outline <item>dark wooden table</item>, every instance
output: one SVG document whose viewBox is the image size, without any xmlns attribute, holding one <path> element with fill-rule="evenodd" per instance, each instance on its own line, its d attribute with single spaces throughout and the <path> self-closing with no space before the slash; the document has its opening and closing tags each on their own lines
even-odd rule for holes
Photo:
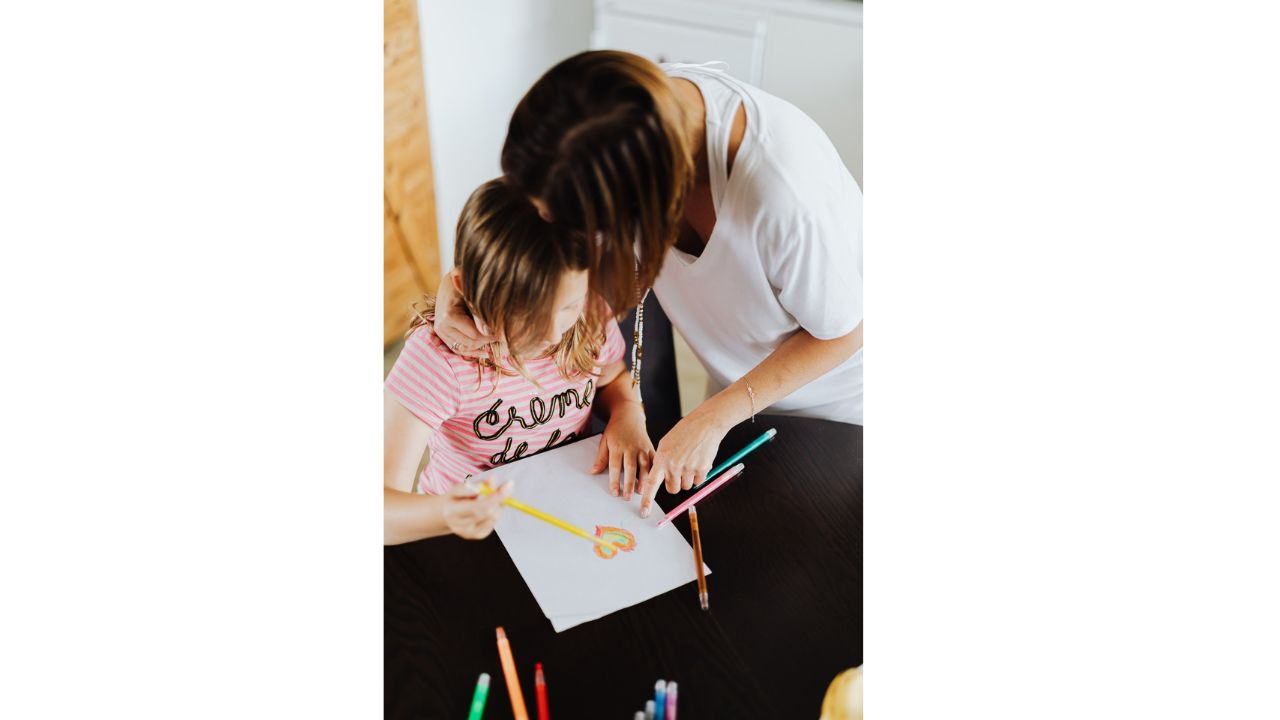
<svg viewBox="0 0 1280 720">
<path fill-rule="evenodd" d="M 495 643 L 495 626 L 503 625 L 510 639 L 530 712 L 535 719 L 534 662 L 543 662 L 554 717 L 631 720 L 660 678 L 679 682 L 679 720 L 710 718 L 817 718 L 827 685 L 841 671 L 862 664 L 862 427 L 817 420 L 776 416 L 760 416 L 728 433 L 717 463 L 772 426 L 779 437 L 745 458 L 746 472 L 698 507 L 705 560 L 714 572 L 708 577 L 711 611 L 701 612 L 694 583 L 559 634 L 554 632 L 495 534 L 481 542 L 442 537 L 385 549 L 385 715 L 390 718 L 465 718 L 478 673 L 487 672 L 493 677 L 485 718 L 512 718 Z M 689 492 L 673 498 L 662 490 L 658 501 L 669 510 Z M 688 517 L 680 517 L 675 526 L 689 539 Z"/>
</svg>

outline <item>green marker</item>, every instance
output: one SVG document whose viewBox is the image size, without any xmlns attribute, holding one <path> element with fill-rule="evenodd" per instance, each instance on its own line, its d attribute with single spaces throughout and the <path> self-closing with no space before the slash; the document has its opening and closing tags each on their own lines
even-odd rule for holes
<svg viewBox="0 0 1280 720">
<path fill-rule="evenodd" d="M 777 434 L 776 429 L 771 428 L 764 433 L 741 450 L 711 470 L 707 475 L 703 482 L 692 486 L 691 490 L 697 490 L 745 456 L 767 442 L 773 439 Z"/>
<path fill-rule="evenodd" d="M 486 673 L 481 673 L 477 681 L 472 701 L 468 720 L 481 720 L 486 704 L 490 681 L 490 676 Z"/>
</svg>

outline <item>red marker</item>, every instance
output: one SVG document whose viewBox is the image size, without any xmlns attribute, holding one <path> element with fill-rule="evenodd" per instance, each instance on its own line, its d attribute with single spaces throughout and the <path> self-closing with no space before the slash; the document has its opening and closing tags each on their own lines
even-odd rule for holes
<svg viewBox="0 0 1280 720">
<path fill-rule="evenodd" d="M 550 716 L 544 675 L 541 663 L 537 663 L 535 671 L 535 681 L 538 716 L 539 720 L 549 720 Z"/>
</svg>

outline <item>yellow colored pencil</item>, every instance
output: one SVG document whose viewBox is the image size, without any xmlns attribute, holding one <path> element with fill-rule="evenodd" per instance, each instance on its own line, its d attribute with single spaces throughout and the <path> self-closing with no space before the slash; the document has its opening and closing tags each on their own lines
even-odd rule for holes
<svg viewBox="0 0 1280 720">
<path fill-rule="evenodd" d="M 504 500 L 503 504 L 542 520 L 554 526 L 608 548 L 617 550 L 617 546 L 597 536 L 591 534 L 573 525 L 515 499 L 509 497 Z M 483 495 L 493 494 L 494 490 L 485 482 L 471 486 Z"/>
</svg>

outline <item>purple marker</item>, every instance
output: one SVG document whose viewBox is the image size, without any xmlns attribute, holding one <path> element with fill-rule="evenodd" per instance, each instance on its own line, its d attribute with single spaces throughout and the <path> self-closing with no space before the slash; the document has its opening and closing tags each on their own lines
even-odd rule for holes
<svg viewBox="0 0 1280 720">
<path fill-rule="evenodd" d="M 677 694 L 677 683 L 673 681 L 667 684 L 666 695 L 666 709 L 665 720 L 676 720 Z"/>
</svg>

